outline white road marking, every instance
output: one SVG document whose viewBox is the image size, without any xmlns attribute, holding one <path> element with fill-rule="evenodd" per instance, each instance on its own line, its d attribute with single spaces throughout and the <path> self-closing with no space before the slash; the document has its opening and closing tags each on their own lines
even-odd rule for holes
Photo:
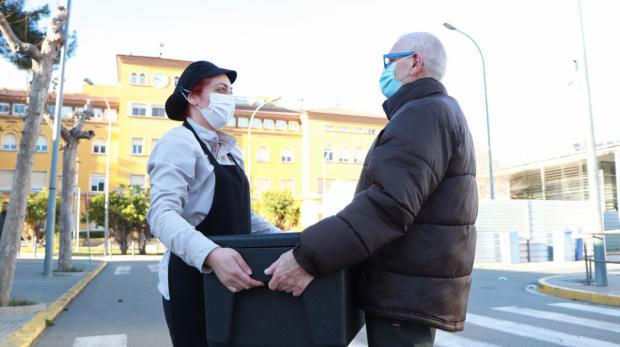
<svg viewBox="0 0 620 347">
<path fill-rule="evenodd" d="M 159 272 L 159 264 L 151 264 L 147 266 L 149 267 L 148 268 L 150 272 L 154 273 Z"/>
<path fill-rule="evenodd" d="M 131 266 L 129 265 L 127 266 L 117 266 L 115 269 L 114 275 L 126 275 L 130 273 L 131 271 Z"/>
<path fill-rule="evenodd" d="M 609 316 L 620 317 L 620 309 L 616 309 L 608 308 L 597 306 L 584 304 L 570 303 L 553 303 L 548 305 L 552 306 L 589 312 L 596 313 Z"/>
<path fill-rule="evenodd" d="M 477 325 L 485 328 L 499 331 L 510 334 L 529 338 L 540 341 L 557 344 L 561 346 L 580 347 L 620 347 L 620 345 L 606 341 L 580 336 L 572 335 L 552 330 L 510 321 L 502 320 L 475 314 L 467 313 L 467 323 Z"/>
<path fill-rule="evenodd" d="M 460 336 L 456 333 L 452 333 L 436 330 L 435 345 L 442 347 L 465 347 L 463 346 L 472 347 L 500 347 L 497 345 L 473 340 Z"/>
<path fill-rule="evenodd" d="M 613 332 L 620 333 L 620 324 L 617 324 L 603 321 L 585 318 L 559 313 L 511 306 L 505 307 L 495 307 L 494 310 L 542 319 L 550 320 L 564 323 L 585 326 L 591 328 L 605 330 Z"/>
<path fill-rule="evenodd" d="M 127 347 L 127 335 L 123 334 L 121 335 L 111 335 L 99 336 L 79 337 L 74 340 L 73 347 Z"/>
</svg>

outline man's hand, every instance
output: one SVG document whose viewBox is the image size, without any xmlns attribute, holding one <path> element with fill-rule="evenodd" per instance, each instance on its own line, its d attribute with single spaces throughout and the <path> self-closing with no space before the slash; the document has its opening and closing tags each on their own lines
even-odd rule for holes
<svg viewBox="0 0 620 347">
<path fill-rule="evenodd" d="M 277 290 L 291 293 L 296 297 L 300 296 L 315 277 L 306 272 L 296 261 L 291 250 L 283 254 L 270 266 L 265 271 L 265 275 L 273 275 L 268 285 L 271 290 Z"/>
<path fill-rule="evenodd" d="M 231 292 L 235 293 L 245 289 L 264 286 L 264 283 L 251 278 L 252 271 L 239 253 L 233 249 L 229 248 L 216 248 L 208 255 L 205 261 L 205 265 L 213 269 L 217 277 L 223 285 L 227 287 Z"/>
</svg>

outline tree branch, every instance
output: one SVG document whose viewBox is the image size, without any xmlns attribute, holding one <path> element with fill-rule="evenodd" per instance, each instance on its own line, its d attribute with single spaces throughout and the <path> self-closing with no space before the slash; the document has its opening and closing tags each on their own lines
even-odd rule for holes
<svg viewBox="0 0 620 347">
<path fill-rule="evenodd" d="M 39 49 L 34 45 L 29 43 L 25 43 L 20 40 L 13 31 L 9 23 L 6 19 L 5 15 L 0 13 L 0 31 L 4 37 L 10 50 L 15 54 L 20 53 L 26 54 L 32 59 L 36 61 L 40 61 L 43 57 Z"/>
</svg>

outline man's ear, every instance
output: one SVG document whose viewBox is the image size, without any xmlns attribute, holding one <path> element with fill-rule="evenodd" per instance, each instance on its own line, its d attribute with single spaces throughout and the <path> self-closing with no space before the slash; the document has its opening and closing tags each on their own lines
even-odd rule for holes
<svg viewBox="0 0 620 347">
<path fill-rule="evenodd" d="M 422 56 L 417 53 L 414 53 L 412 58 L 413 62 L 413 66 L 411 72 L 412 75 L 414 76 L 419 74 L 422 69 L 423 65 L 423 63 Z"/>
</svg>

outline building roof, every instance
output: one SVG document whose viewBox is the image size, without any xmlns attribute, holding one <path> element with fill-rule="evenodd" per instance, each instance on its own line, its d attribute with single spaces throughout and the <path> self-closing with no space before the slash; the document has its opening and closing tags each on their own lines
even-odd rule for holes
<svg viewBox="0 0 620 347">
<path fill-rule="evenodd" d="M 301 112 L 299 111 L 290 109 L 278 106 L 277 105 L 267 104 L 260 108 L 259 112 L 272 112 L 285 113 L 298 114 Z M 244 110 L 253 111 L 260 105 L 253 105 L 237 104 L 236 107 L 237 110 Z"/>
<path fill-rule="evenodd" d="M 191 61 L 181 60 L 165 58 L 145 56 L 127 55 L 117 54 L 117 61 L 122 62 L 126 64 L 141 65 L 155 66 L 170 67 L 183 69 L 193 62 Z"/>
<path fill-rule="evenodd" d="M 63 93 L 63 103 L 68 105 L 83 106 L 86 102 L 86 100 L 90 98 L 94 107 L 105 107 L 105 99 L 100 96 L 91 96 L 81 93 Z M 19 90 L 4 88 L 0 88 L 0 101 L 4 101 L 25 103 L 26 101 L 27 94 L 25 90 Z M 48 104 L 52 105 L 55 104 L 56 96 L 56 92 L 48 93 Z M 113 97 L 109 97 L 108 100 L 111 107 L 118 108 L 119 100 Z"/>
<path fill-rule="evenodd" d="M 305 112 L 309 119 L 314 119 L 332 121 L 337 121 L 357 123 L 370 123 L 380 125 L 387 123 L 387 118 L 383 115 L 369 113 L 339 108 L 327 108 L 325 109 L 312 109 Z"/>
</svg>

